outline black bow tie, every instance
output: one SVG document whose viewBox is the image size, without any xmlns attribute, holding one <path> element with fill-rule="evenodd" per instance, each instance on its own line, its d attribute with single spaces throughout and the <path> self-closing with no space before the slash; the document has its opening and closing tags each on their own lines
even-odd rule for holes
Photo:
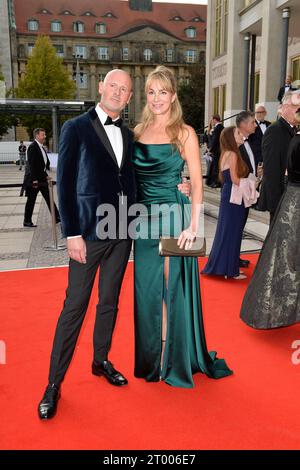
<svg viewBox="0 0 300 470">
<path fill-rule="evenodd" d="M 265 124 L 265 121 L 261 121 L 260 120 L 259 125 L 261 124 Z"/>
<path fill-rule="evenodd" d="M 114 121 L 112 119 L 110 116 L 107 116 L 107 118 L 104 124 L 105 125 L 114 125 L 120 128 L 122 125 L 123 120 L 120 118 Z"/>
</svg>

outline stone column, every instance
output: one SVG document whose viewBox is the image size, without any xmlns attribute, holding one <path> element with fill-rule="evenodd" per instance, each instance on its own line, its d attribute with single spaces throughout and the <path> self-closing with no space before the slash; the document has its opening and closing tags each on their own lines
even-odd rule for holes
<svg viewBox="0 0 300 470">
<path fill-rule="evenodd" d="M 251 37 L 250 33 L 246 33 L 244 36 L 244 65 L 243 86 L 243 99 L 242 106 L 243 110 L 247 110 L 248 109 L 248 105 L 249 75 L 249 69 L 250 47 L 250 43 Z"/>
<path fill-rule="evenodd" d="M 260 74 L 260 101 L 264 103 L 268 113 L 268 119 L 272 120 L 276 119 L 278 105 L 277 96 L 280 86 L 280 65 L 281 63 L 279 50 L 280 52 L 283 46 L 282 41 L 282 11 L 276 8 L 276 0 L 270 0 L 262 4 L 263 11 L 262 16 L 262 33 L 263 43 L 261 49 Z"/>
<path fill-rule="evenodd" d="M 284 86 L 285 82 L 287 65 L 288 42 L 289 34 L 289 26 L 290 12 L 290 8 L 284 8 L 282 12 L 282 36 L 281 57 L 280 82 L 280 86 Z"/>
</svg>

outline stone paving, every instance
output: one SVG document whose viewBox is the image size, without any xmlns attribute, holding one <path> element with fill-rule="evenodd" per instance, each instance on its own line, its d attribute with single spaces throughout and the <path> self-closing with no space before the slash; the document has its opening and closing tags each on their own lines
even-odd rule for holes
<svg viewBox="0 0 300 470">
<path fill-rule="evenodd" d="M 36 203 L 32 222 L 37 223 L 37 228 L 23 228 L 23 220 L 26 197 L 19 197 L 20 188 L 0 188 L 0 271 L 8 270 L 68 265 L 68 258 L 66 250 L 56 251 L 47 251 L 46 247 L 53 246 L 53 240 L 50 213 L 41 195 L 39 193 Z M 242 244 L 242 251 L 246 252 L 259 251 L 268 229 L 268 214 L 251 210 Z M 220 190 L 205 187 L 205 232 L 208 253 L 211 248 L 216 227 L 220 194 Z M 0 165 L 0 185 L 22 183 L 24 172 L 19 171 L 17 165 Z M 60 225 L 57 225 L 57 237 L 59 245 L 65 245 L 65 240 L 61 238 Z M 51 175 L 55 181 L 55 174 Z"/>
</svg>

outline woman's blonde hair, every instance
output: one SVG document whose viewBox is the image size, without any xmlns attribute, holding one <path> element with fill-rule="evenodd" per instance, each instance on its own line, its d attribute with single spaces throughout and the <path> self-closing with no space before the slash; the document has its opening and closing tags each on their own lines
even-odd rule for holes
<svg viewBox="0 0 300 470">
<path fill-rule="evenodd" d="M 172 94 L 175 94 L 175 98 L 171 105 L 170 119 L 166 126 L 166 133 L 170 138 L 170 142 L 175 145 L 181 150 L 183 146 L 182 140 L 185 129 L 184 128 L 184 123 L 182 115 L 182 109 L 177 96 L 177 89 L 175 76 L 171 70 L 164 66 L 159 66 L 148 75 L 145 85 L 145 93 L 147 94 L 151 85 L 154 80 L 157 80 L 164 89 Z M 154 120 L 154 115 L 149 108 L 147 102 L 142 113 L 141 121 L 137 126 L 135 130 L 135 140 L 138 140 L 145 130 Z"/>
</svg>

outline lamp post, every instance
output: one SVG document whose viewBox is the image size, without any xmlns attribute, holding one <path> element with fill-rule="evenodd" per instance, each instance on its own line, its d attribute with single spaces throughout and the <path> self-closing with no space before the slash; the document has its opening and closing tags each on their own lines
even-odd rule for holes
<svg viewBox="0 0 300 470">
<path fill-rule="evenodd" d="M 79 59 L 82 59 L 83 57 L 82 55 L 78 54 L 73 54 L 73 57 L 76 58 L 76 70 L 75 74 L 76 82 L 76 99 L 79 100 L 80 98 L 80 68 Z"/>
</svg>

